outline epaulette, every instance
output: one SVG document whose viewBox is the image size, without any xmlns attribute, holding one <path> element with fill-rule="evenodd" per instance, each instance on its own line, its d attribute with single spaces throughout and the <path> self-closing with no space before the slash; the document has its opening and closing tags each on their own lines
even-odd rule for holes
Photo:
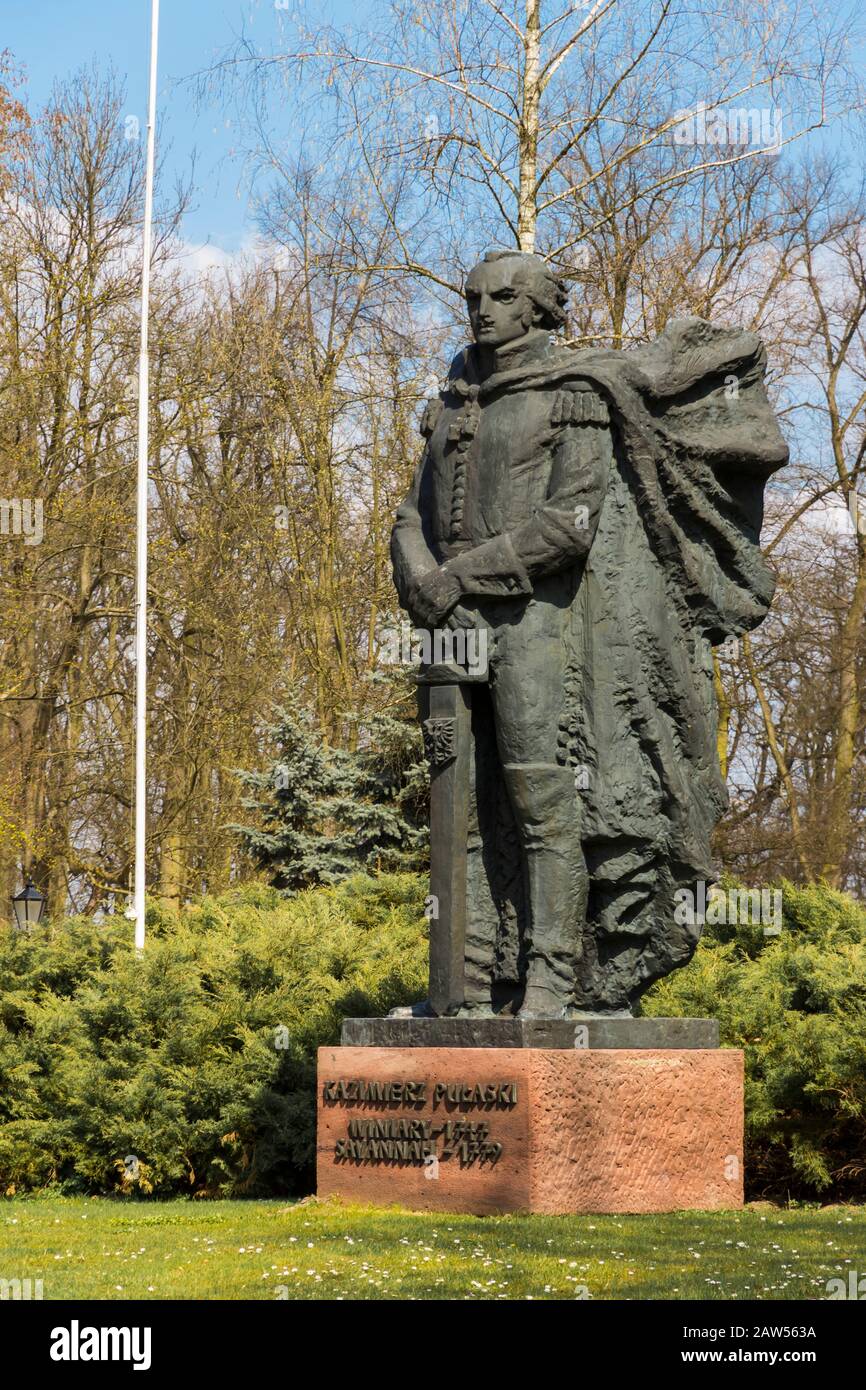
<svg viewBox="0 0 866 1390">
<path fill-rule="evenodd" d="M 426 440 L 431 437 L 443 408 L 443 403 L 440 397 L 433 397 L 427 401 L 421 419 L 419 430 Z"/>
<path fill-rule="evenodd" d="M 610 423 L 609 411 L 606 402 L 591 388 L 577 386 L 573 388 L 557 391 L 552 408 L 551 421 L 556 426 L 570 424 L 590 424 L 605 425 Z"/>
</svg>

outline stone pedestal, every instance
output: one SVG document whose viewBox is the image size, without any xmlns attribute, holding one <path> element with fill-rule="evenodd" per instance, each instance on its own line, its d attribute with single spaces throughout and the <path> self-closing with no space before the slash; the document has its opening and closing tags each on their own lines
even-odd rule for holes
<svg viewBox="0 0 866 1390">
<path fill-rule="evenodd" d="M 472 1017 L 348 1018 L 342 1024 L 341 1041 L 344 1046 L 363 1047 L 489 1048 L 598 1049 L 713 1049 L 719 1047 L 719 1026 L 717 1020 L 692 1018 L 644 1018 L 592 1015 L 569 1019 L 528 1019 L 501 1016 Z"/>
<path fill-rule="evenodd" d="M 476 1046 L 346 1046 L 320 1049 L 318 1080 L 318 1192 L 357 1202 L 454 1212 L 630 1213 L 742 1207 L 743 1053 L 691 1046 L 622 1047 L 600 1046 Z"/>
</svg>

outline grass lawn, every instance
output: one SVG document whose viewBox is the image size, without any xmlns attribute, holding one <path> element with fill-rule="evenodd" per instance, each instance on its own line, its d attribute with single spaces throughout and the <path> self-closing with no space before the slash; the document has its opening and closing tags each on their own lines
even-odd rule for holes
<svg viewBox="0 0 866 1390">
<path fill-rule="evenodd" d="M 320 1202 L 231 1201 L 207 1202 L 38 1197 L 6 1199 L 0 1207 L 0 1279 L 42 1279 L 44 1299 L 574 1299 L 825 1299 L 827 1280 L 847 1276 L 851 1268 L 866 1273 L 866 1207 L 787 1211 L 755 1206 L 738 1213 L 683 1213 L 663 1216 L 581 1217 L 506 1216 L 498 1218 L 431 1215 Z"/>
</svg>

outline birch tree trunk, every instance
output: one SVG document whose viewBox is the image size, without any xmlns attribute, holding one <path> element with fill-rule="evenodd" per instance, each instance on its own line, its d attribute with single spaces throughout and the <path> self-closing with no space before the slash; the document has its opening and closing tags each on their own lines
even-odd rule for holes
<svg viewBox="0 0 866 1390">
<path fill-rule="evenodd" d="M 520 251 L 530 253 L 535 252 L 537 215 L 537 185 L 540 85 L 541 0 L 526 0 L 526 26 L 523 36 L 524 60 L 521 111 L 518 133 L 519 145 L 518 239 Z"/>
</svg>

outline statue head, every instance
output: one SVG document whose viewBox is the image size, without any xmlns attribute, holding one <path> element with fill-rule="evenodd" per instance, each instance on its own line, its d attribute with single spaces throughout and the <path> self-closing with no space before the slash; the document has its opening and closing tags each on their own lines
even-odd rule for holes
<svg viewBox="0 0 866 1390">
<path fill-rule="evenodd" d="M 495 349 L 525 336 L 534 330 L 548 332 L 558 330 L 564 322 L 568 290 L 566 284 L 556 276 L 540 256 L 516 251 L 490 251 L 472 270 L 466 280 L 465 293 L 473 335 L 479 346 Z"/>
</svg>

